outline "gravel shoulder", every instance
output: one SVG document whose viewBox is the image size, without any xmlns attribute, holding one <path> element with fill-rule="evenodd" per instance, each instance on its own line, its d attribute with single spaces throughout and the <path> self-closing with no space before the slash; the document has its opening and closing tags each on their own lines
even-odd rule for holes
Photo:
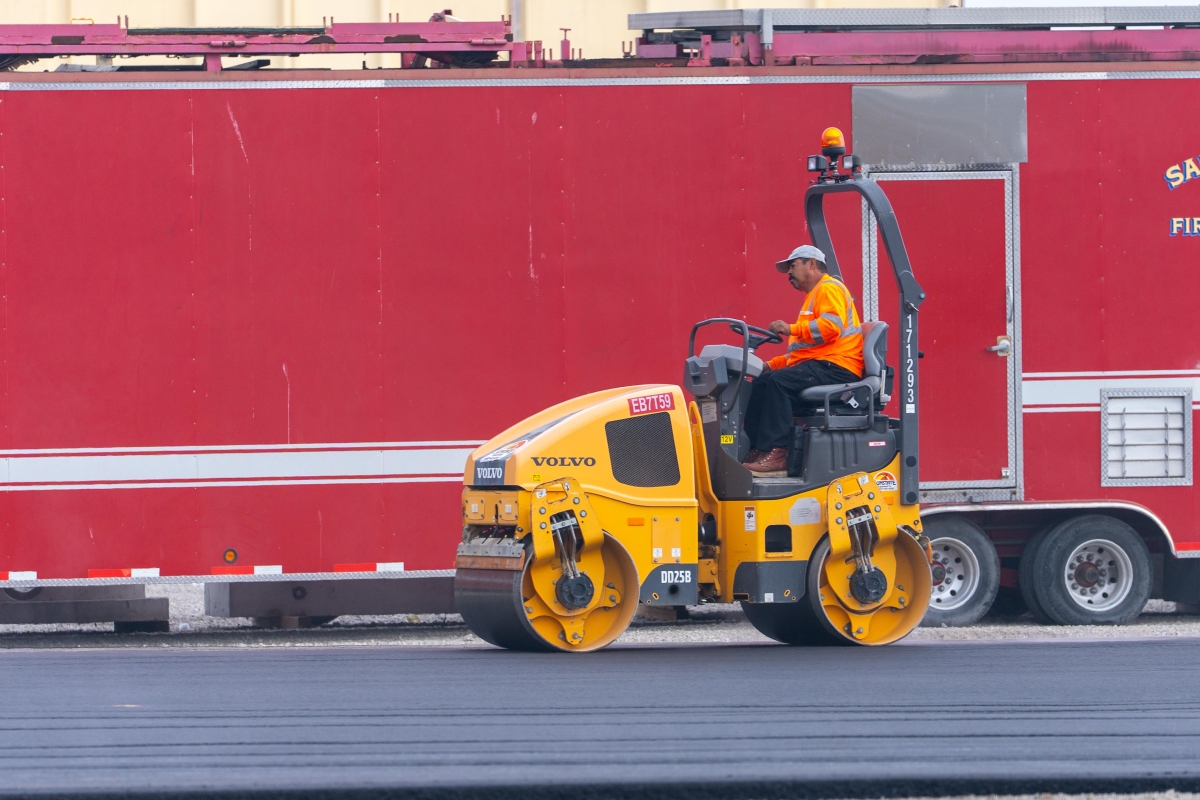
<svg viewBox="0 0 1200 800">
<path fill-rule="evenodd" d="M 317 629 L 275 630 L 256 627 L 250 618 L 213 618 L 203 614 L 203 587 L 197 584 L 147 586 L 147 596 L 165 596 L 171 600 L 171 632 L 115 634 L 107 624 L 0 626 L 0 649 L 142 647 L 207 647 L 230 648 L 257 647 L 400 646 L 489 647 L 468 630 L 457 615 L 345 616 Z M 994 640 L 1125 639 L 1200 637 L 1200 615 L 1179 612 L 1173 603 L 1152 600 L 1139 618 L 1127 626 L 1042 626 L 1028 616 L 1012 617 L 993 615 L 972 626 L 961 628 L 920 628 L 904 640 L 909 643 Z M 768 644 L 772 642 L 748 624 L 738 605 L 713 605 L 689 608 L 688 618 L 675 621 L 638 616 L 617 645 Z"/>
</svg>

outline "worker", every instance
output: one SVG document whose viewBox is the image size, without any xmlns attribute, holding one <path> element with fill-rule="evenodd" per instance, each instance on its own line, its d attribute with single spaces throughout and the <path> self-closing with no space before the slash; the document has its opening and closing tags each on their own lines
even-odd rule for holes
<svg viewBox="0 0 1200 800">
<path fill-rule="evenodd" d="M 816 386 L 856 382 L 861 379 L 863 367 L 861 323 L 851 293 L 842 281 L 828 274 L 825 254 L 814 246 L 804 245 L 795 249 L 787 258 L 776 263 L 777 271 L 786 274 L 792 286 L 806 295 L 796 323 L 791 325 L 779 319 L 769 325 L 770 332 L 788 337 L 788 351 L 765 362 L 762 374 L 753 380 L 744 426 L 753 448 L 744 461 L 748 469 L 757 474 L 785 472 L 793 424 L 793 403 L 803 390 Z"/>
</svg>

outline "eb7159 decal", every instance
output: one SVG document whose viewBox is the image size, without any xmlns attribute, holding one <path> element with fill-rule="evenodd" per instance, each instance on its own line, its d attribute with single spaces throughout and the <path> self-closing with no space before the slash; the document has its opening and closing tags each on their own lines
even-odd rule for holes
<svg viewBox="0 0 1200 800">
<path fill-rule="evenodd" d="M 629 408 L 631 416 L 674 410 L 673 394 L 669 393 L 663 393 L 632 398 L 628 399 Z"/>
</svg>

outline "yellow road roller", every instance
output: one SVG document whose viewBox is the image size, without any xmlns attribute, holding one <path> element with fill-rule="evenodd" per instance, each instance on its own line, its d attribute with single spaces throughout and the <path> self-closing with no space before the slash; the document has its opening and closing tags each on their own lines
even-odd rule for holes
<svg viewBox="0 0 1200 800">
<path fill-rule="evenodd" d="M 683 386 L 645 385 L 612 389 L 569 400 L 516 424 L 473 452 L 466 466 L 462 496 L 463 538 L 456 556 L 455 596 L 459 611 L 474 634 L 495 645 L 516 650 L 586 652 L 609 645 L 627 628 L 638 607 L 740 602 L 750 622 L 767 637 L 789 644 L 888 644 L 916 629 L 929 605 L 932 555 L 921 531 L 918 488 L 918 309 L 925 296 L 914 278 L 891 205 L 879 185 L 862 176 L 858 158 L 835 143 L 807 161 L 816 178 L 806 193 L 803 207 L 814 244 L 825 252 L 829 274 L 841 278 L 822 205 L 826 195 L 857 192 L 871 207 L 895 275 L 900 299 L 898 370 L 887 364 L 889 330 L 885 322 L 863 323 L 864 373 L 860 382 L 806 389 L 798 399 L 786 476 L 757 477 L 741 464 L 751 445 L 742 427 L 752 381 L 763 369 L 754 349 L 781 337 L 736 319 L 705 319 L 692 329 Z M 698 331 L 711 325 L 728 326 L 736 343 L 695 346 Z"/>
</svg>

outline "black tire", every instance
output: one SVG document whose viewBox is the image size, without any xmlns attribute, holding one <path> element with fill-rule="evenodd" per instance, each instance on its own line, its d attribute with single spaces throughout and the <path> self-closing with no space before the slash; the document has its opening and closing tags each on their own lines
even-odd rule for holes
<svg viewBox="0 0 1200 800">
<path fill-rule="evenodd" d="M 1000 581 L 1000 563 L 995 547 L 982 529 L 963 516 L 948 515 L 929 518 L 925 523 L 925 535 L 930 539 L 935 558 L 940 558 L 945 562 L 946 578 L 932 587 L 930 604 L 921 624 L 928 627 L 959 627 L 975 623 L 987 613 L 996 597 Z"/>
<path fill-rule="evenodd" d="M 1018 567 L 1018 586 L 1021 597 L 1029 611 L 1036 621 L 1042 624 L 1055 624 L 1042 608 L 1035 591 L 1035 566 L 1037 559 L 1037 554 L 1051 529 L 1047 527 L 1036 532 L 1026 543 L 1021 555 Z"/>
<path fill-rule="evenodd" d="M 762 634 L 781 643 L 792 645 L 820 646 L 851 645 L 855 644 L 831 629 L 819 607 L 819 566 L 823 564 L 830 550 L 829 538 L 825 536 L 811 554 L 806 571 L 804 595 L 792 603 L 754 603 L 742 602 L 741 606 L 751 624 Z"/>
<path fill-rule="evenodd" d="M 1151 592 L 1152 570 L 1149 553 L 1144 541 L 1130 526 L 1114 518 L 1102 515 L 1084 515 L 1067 520 L 1049 532 L 1039 548 L 1033 563 L 1034 589 L 1041 608 L 1053 622 L 1061 625 L 1124 624 L 1138 616 L 1144 608 Z M 1068 573 L 1070 563 L 1080 564 Z"/>
</svg>

